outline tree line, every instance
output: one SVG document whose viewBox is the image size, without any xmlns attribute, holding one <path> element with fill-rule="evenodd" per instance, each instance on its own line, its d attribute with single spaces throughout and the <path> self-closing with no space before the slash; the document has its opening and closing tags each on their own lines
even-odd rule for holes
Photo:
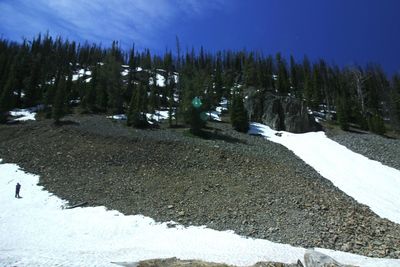
<svg viewBox="0 0 400 267">
<path fill-rule="evenodd" d="M 393 129 L 400 131 L 400 74 L 389 78 L 379 65 L 355 66 L 341 67 L 329 64 L 322 59 L 312 62 L 306 56 L 298 62 L 291 55 L 288 61 L 279 53 L 275 55 L 264 55 L 258 52 L 224 50 L 212 53 L 200 48 L 198 52 L 193 49 L 182 52 L 177 38 L 175 51 L 166 50 L 163 55 L 152 54 L 149 49 L 138 51 L 134 47 L 124 51 L 116 41 L 108 48 L 103 48 L 99 45 L 86 43 L 82 44 L 56 37 L 40 34 L 30 41 L 25 40 L 21 43 L 0 39 L 0 122 L 7 122 L 7 111 L 16 108 L 31 107 L 42 103 L 47 116 L 53 118 L 57 123 L 78 101 L 83 112 L 94 113 L 124 113 L 128 115 L 127 124 L 136 127 L 146 127 L 148 122 L 146 115 L 162 108 L 169 108 L 169 125 L 188 124 L 193 132 L 198 132 L 205 125 L 204 112 L 214 109 L 222 98 L 229 99 L 231 120 L 237 130 L 246 131 L 248 127 L 248 120 L 261 121 L 264 110 L 263 101 L 268 94 L 297 98 L 306 102 L 308 107 L 314 111 L 324 111 L 328 120 L 337 114 L 337 121 L 345 131 L 352 124 L 358 124 L 361 128 L 383 134 L 389 122 Z M 252 91 L 260 101 L 255 103 L 253 112 L 249 113 L 242 107 L 246 91 Z M 202 103 L 197 106 L 193 104 L 195 97 Z M 160 79 L 163 84 L 157 84 Z"/>
</svg>

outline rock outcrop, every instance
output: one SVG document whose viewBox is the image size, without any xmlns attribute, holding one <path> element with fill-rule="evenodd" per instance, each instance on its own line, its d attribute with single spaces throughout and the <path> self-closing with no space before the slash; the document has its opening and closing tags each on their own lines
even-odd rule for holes
<svg viewBox="0 0 400 267">
<path fill-rule="evenodd" d="M 307 250 L 307 251 L 304 256 L 305 267 L 354 267 L 356 266 L 342 264 L 336 261 L 332 258 L 322 253 L 312 250 Z"/>
<path fill-rule="evenodd" d="M 305 265 L 299 260 L 294 264 L 289 264 L 274 262 L 259 262 L 249 267 L 357 267 L 355 266 L 342 264 L 336 261 L 330 257 L 322 253 L 310 249 L 305 252 L 304 259 Z M 129 263 L 127 262 L 121 263 L 114 262 L 114 264 L 126 267 L 235 267 L 230 265 L 218 263 L 208 262 L 196 260 L 182 260 L 175 258 L 167 258 L 163 259 L 154 259 L 146 260 L 138 262 L 133 262 Z"/>
<path fill-rule="evenodd" d="M 175 258 L 167 258 L 165 259 L 153 259 L 130 263 L 126 262 L 112 262 L 115 264 L 120 266 L 129 267 L 235 267 L 230 265 L 219 263 L 208 262 L 197 260 L 182 260 Z M 259 262 L 249 267 L 303 267 L 303 265 L 295 264 L 288 264 L 272 262 Z"/>
<path fill-rule="evenodd" d="M 321 126 L 316 122 L 314 116 L 308 113 L 307 107 L 304 101 L 288 96 L 282 97 L 269 93 L 262 99 L 258 98 L 261 97 L 255 93 L 257 90 L 250 89 L 245 92 L 246 98 L 245 105 L 248 113 L 260 119 L 260 117 L 262 122 L 275 130 L 282 131 L 286 131 L 294 133 L 302 133 L 321 130 Z"/>
<path fill-rule="evenodd" d="M 301 133 L 320 130 L 321 129 L 319 124 L 315 122 L 314 116 L 308 113 L 307 108 L 304 102 L 294 98 L 290 97 L 279 97 L 271 95 L 264 100 L 264 110 L 262 118 L 262 122 L 276 130 L 281 131 L 286 131 L 296 133 Z"/>
</svg>

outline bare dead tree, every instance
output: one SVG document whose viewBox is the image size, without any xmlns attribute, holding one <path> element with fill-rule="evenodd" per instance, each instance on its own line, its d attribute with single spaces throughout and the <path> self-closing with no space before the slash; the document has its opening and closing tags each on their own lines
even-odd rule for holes
<svg viewBox="0 0 400 267">
<path fill-rule="evenodd" d="M 365 74 L 362 70 L 362 69 L 355 67 L 354 67 L 350 69 L 350 72 L 353 78 L 353 82 L 356 89 L 357 97 L 361 106 L 361 110 L 363 115 L 365 115 L 366 111 L 365 102 L 365 83 L 370 77 L 370 76 Z"/>
</svg>

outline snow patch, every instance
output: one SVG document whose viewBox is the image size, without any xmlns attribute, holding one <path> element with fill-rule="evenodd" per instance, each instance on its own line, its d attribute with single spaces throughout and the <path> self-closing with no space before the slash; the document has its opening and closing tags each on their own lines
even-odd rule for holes
<svg viewBox="0 0 400 267">
<path fill-rule="evenodd" d="M 156 85 L 160 87 L 165 87 L 166 85 L 166 80 L 164 76 L 157 73 L 156 74 Z M 155 78 L 151 77 L 149 79 L 149 85 L 153 85 L 154 83 L 154 79 Z"/>
<path fill-rule="evenodd" d="M 107 118 L 117 120 L 127 120 L 127 116 L 124 114 L 117 114 L 115 115 L 107 116 Z"/>
<path fill-rule="evenodd" d="M 23 109 L 15 109 L 9 112 L 10 116 L 15 117 L 17 117 L 12 120 L 17 121 L 21 121 L 36 120 L 35 115 L 36 117 L 37 111 L 42 110 L 44 109 L 44 105 L 37 105 L 39 106 Z"/>
<path fill-rule="evenodd" d="M 211 119 L 212 120 L 217 121 L 221 121 L 220 114 L 221 116 L 221 113 L 217 111 L 208 111 L 210 112 L 206 112 L 206 113 L 209 119 L 210 117 Z"/>
<path fill-rule="evenodd" d="M 328 138 L 323 132 L 313 132 L 302 134 L 295 134 L 281 131 L 279 135 L 276 135 L 278 132 L 265 125 L 257 123 L 252 123 L 249 132 L 251 134 L 258 134 L 265 137 L 269 140 L 283 145 L 293 152 L 323 176 L 348 195 L 357 200 L 357 201 L 370 207 L 373 212 L 396 223 L 400 223 L 400 171 L 396 169 L 386 166 L 377 161 L 371 160 L 364 156 L 354 152 Z"/>
<path fill-rule="evenodd" d="M 27 173 L 14 164 L 0 164 L 0 215 L 0 261 L 2 266 L 73 266 L 77 267 L 90 266 L 109 267 L 116 266 L 110 262 L 133 262 L 153 258 L 177 257 L 181 259 L 197 259 L 243 266 L 253 264 L 259 261 L 275 261 L 287 263 L 294 263 L 304 255 L 305 249 L 283 244 L 274 243 L 266 240 L 246 238 L 235 234 L 231 231 L 218 231 L 209 229 L 205 227 L 185 227 L 178 225 L 173 228 L 169 228 L 167 223 L 156 223 L 153 219 L 141 215 L 125 216 L 117 211 L 107 210 L 103 207 L 95 207 L 68 209 L 63 209 L 67 203 L 46 191 L 42 187 L 37 185 L 39 181 L 39 176 Z M 369 258 L 352 254 L 322 249 L 316 249 L 343 263 L 367 267 L 400 266 L 400 260 L 381 259 Z M 21 199 L 14 198 L 14 189 L 17 182 L 21 184 Z"/>
</svg>

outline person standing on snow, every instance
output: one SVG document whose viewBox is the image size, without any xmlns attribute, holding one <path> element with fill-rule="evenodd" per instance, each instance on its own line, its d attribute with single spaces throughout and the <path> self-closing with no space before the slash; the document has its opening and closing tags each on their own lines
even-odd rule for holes
<svg viewBox="0 0 400 267">
<path fill-rule="evenodd" d="M 17 182 L 15 194 L 15 198 L 21 198 L 19 194 L 20 192 L 21 185 L 18 183 Z"/>
</svg>

